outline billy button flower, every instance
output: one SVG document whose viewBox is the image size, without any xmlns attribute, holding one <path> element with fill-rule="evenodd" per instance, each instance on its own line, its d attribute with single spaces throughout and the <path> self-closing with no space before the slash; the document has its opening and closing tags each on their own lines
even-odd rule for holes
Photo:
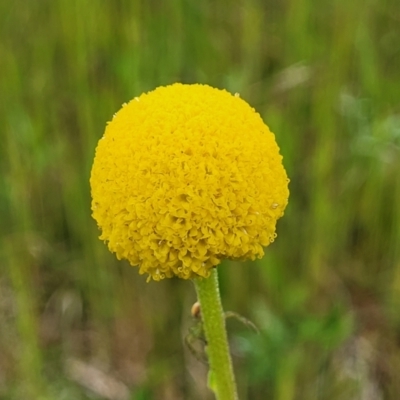
<svg viewBox="0 0 400 400">
<path fill-rule="evenodd" d="M 275 240 L 276 221 L 282 216 L 288 201 L 288 180 L 274 136 L 263 122 L 259 114 L 238 96 L 204 85 L 173 84 L 142 95 L 125 104 L 108 124 L 103 137 L 98 144 L 90 179 L 93 216 L 102 232 L 100 237 L 119 259 L 126 259 L 134 266 L 138 266 L 140 274 L 147 274 L 156 281 L 176 276 L 185 279 L 209 276 L 211 270 L 225 258 L 243 260 L 261 258 L 265 247 Z"/>
<path fill-rule="evenodd" d="M 194 281 L 201 310 L 199 330 L 207 342 L 207 356 L 210 368 L 209 385 L 219 400 L 233 400 L 238 398 L 226 334 L 225 317 L 236 313 L 223 313 L 219 292 L 217 272 L 215 268 L 224 258 L 245 260 L 263 257 L 265 247 L 275 240 L 276 221 L 282 216 L 288 201 L 288 180 L 274 136 L 263 122 L 259 114 L 238 96 L 206 85 L 191 85 L 175 84 L 165 87 L 160 87 L 125 104 L 108 125 L 98 144 L 90 178 L 93 216 L 101 231 L 101 238 L 120 259 L 127 259 L 131 265 L 139 267 L 139 272 L 157 281 L 166 278 L 177 277 Z"/>
</svg>

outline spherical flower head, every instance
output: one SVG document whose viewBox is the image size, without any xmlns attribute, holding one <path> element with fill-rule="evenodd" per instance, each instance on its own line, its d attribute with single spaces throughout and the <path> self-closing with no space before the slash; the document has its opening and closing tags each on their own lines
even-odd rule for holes
<svg viewBox="0 0 400 400">
<path fill-rule="evenodd" d="M 225 258 L 246 260 L 263 257 L 263 249 L 276 239 L 276 222 L 283 214 L 288 201 L 288 180 L 274 135 L 263 122 L 259 114 L 237 95 L 205 85 L 172 84 L 142 95 L 126 104 L 114 115 L 98 144 L 90 178 L 93 216 L 102 232 L 100 237 L 116 255 L 118 259 L 125 259 L 155 280 L 177 276 L 184 279 L 209 276 L 211 270 Z"/>
</svg>

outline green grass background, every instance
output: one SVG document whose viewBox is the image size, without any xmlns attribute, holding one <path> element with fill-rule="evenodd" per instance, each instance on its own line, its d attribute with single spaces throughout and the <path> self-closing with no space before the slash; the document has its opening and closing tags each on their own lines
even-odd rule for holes
<svg viewBox="0 0 400 400">
<path fill-rule="evenodd" d="M 183 343 L 191 322 L 190 308 L 195 299 L 193 283 L 177 280 L 149 283 L 125 262 L 117 262 L 98 239 L 97 227 L 90 215 L 89 174 L 96 144 L 107 122 L 124 102 L 161 84 L 202 82 L 237 93 L 258 110 L 277 137 L 291 181 L 291 199 L 284 218 L 278 223 L 278 237 L 263 260 L 251 263 L 226 262 L 219 268 L 224 306 L 253 320 L 261 330 L 258 336 L 233 320 L 228 325 L 241 399 L 302 400 L 400 399 L 400 45 L 400 3 L 396 0 L 287 0 L 279 1 L 247 0 L 147 0 L 45 0 L 28 2 L 0 1 L 0 173 L 0 400 L 163 399 L 213 399 L 205 386 L 206 368 L 192 356 Z"/>
</svg>

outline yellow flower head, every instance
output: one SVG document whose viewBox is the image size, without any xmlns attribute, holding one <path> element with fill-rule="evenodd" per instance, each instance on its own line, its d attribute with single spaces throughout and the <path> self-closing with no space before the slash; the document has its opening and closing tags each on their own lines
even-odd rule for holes
<svg viewBox="0 0 400 400">
<path fill-rule="evenodd" d="M 119 259 L 125 259 L 155 280 L 177 276 L 181 278 L 208 277 L 211 269 L 225 259 L 253 259 L 264 256 L 263 248 L 275 240 L 276 222 L 283 214 L 288 201 L 288 180 L 274 136 L 263 122 L 259 114 L 238 96 L 206 85 L 173 84 L 165 87 L 160 87 L 125 104 L 108 125 L 98 144 L 90 178 L 93 216 L 102 232 L 100 239 L 104 240 Z"/>
</svg>

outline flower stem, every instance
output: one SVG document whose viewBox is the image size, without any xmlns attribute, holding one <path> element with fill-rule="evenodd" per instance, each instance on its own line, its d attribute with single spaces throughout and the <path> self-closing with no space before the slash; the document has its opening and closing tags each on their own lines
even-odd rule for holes
<svg viewBox="0 0 400 400">
<path fill-rule="evenodd" d="M 207 351 L 210 367 L 209 386 L 215 393 L 217 400 L 237 400 L 238 398 L 234 374 L 229 349 L 225 324 L 225 320 L 221 302 L 219 290 L 217 269 L 214 268 L 209 278 L 205 279 L 194 279 L 198 298 L 201 308 L 201 312 L 207 344 Z"/>
</svg>

